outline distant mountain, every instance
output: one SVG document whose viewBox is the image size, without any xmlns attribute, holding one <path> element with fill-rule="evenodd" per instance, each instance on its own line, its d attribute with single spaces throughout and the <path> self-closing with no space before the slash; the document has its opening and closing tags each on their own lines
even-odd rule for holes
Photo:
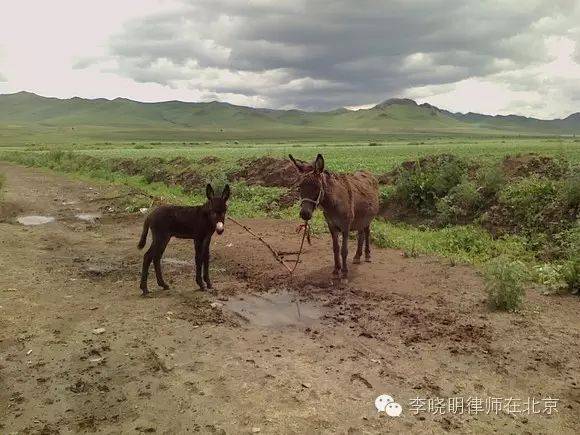
<svg viewBox="0 0 580 435">
<path fill-rule="evenodd" d="M 44 127 L 49 128 L 97 128 L 167 130 L 178 129 L 209 131 L 218 131 L 226 129 L 240 131 L 271 131 L 285 129 L 305 131 L 309 129 L 339 131 L 343 130 L 371 132 L 456 132 L 483 133 L 560 134 L 580 134 L 580 113 L 574 113 L 564 119 L 544 120 L 514 115 L 495 116 L 472 113 L 454 113 L 440 109 L 427 103 L 419 104 L 410 99 L 391 98 L 369 109 L 351 111 L 344 108 L 326 112 L 309 112 L 298 110 L 281 110 L 254 108 L 218 102 L 196 103 L 173 101 L 146 103 L 120 98 L 114 100 L 73 98 L 69 99 L 49 98 L 26 92 L 0 95 L 0 128 Z"/>
</svg>

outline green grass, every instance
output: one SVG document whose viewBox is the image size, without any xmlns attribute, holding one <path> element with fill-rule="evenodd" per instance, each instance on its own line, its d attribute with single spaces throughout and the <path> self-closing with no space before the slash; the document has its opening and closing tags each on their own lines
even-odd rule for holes
<svg viewBox="0 0 580 435">
<path fill-rule="evenodd" d="M 62 146 L 39 145 L 26 147 L 25 151 L 40 152 L 55 149 L 71 150 L 82 154 L 105 158 L 127 158 L 160 157 L 166 159 L 185 157 L 193 161 L 209 155 L 219 157 L 225 165 L 235 166 L 238 159 L 266 155 L 284 158 L 290 153 L 301 159 L 312 160 L 319 151 L 325 156 L 326 165 L 330 170 L 341 171 L 351 171 L 363 169 L 376 173 L 387 172 L 403 161 L 417 159 L 428 154 L 451 153 L 461 157 L 473 158 L 478 161 L 500 161 L 505 155 L 533 152 L 554 156 L 564 156 L 572 162 L 580 163 L 580 144 L 569 138 L 533 138 L 465 137 L 461 136 L 412 138 L 395 136 L 386 138 L 371 147 L 367 141 L 309 141 L 277 143 L 277 142 L 242 141 L 238 144 L 219 141 L 194 145 L 171 142 L 101 143 L 91 143 Z M 23 147 L 3 147 L 0 151 L 9 152 L 23 150 Z"/>
</svg>

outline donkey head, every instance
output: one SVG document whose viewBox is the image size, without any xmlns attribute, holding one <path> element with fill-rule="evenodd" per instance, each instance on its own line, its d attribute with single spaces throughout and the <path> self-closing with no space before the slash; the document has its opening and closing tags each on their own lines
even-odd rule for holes
<svg viewBox="0 0 580 435">
<path fill-rule="evenodd" d="M 215 225 L 216 230 L 215 230 L 218 235 L 223 233 L 224 229 L 225 216 L 227 209 L 227 201 L 230 195 L 230 188 L 228 184 L 226 184 L 221 194 L 222 195 L 215 196 L 214 190 L 210 184 L 207 184 L 206 189 L 206 195 L 208 200 L 209 212 L 209 217 L 212 225 Z"/>
<path fill-rule="evenodd" d="M 295 159 L 290 154 L 289 157 L 302 175 L 302 178 L 299 185 L 299 190 L 301 201 L 300 217 L 306 221 L 311 219 L 314 211 L 323 199 L 324 193 L 323 183 L 324 159 L 322 155 L 318 154 L 314 162 L 311 164 Z"/>
</svg>

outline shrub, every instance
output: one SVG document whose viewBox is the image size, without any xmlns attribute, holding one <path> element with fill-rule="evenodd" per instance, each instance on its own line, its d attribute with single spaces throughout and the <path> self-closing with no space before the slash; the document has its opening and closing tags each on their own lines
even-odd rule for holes
<svg viewBox="0 0 580 435">
<path fill-rule="evenodd" d="M 568 289 L 574 294 L 580 293 L 580 255 L 577 255 L 576 257 L 566 263 L 565 264 L 562 271 L 563 278 L 566 283 Z"/>
<path fill-rule="evenodd" d="M 533 280 L 544 286 L 546 293 L 560 293 L 569 286 L 568 285 L 564 276 L 564 272 L 565 266 L 556 264 L 544 264 L 533 267 Z"/>
<path fill-rule="evenodd" d="M 505 207 L 510 214 L 513 225 L 525 232 L 531 233 L 539 231 L 542 232 L 546 230 L 545 212 L 552 207 L 558 191 L 556 182 L 550 180 L 532 177 L 528 178 L 524 178 L 515 183 L 506 186 L 500 193 L 499 201 L 501 206 Z"/>
<path fill-rule="evenodd" d="M 495 197 L 502 189 L 506 182 L 504 174 L 500 166 L 496 164 L 497 165 L 486 166 L 482 167 L 478 172 L 476 176 L 476 182 L 479 187 L 481 192 L 484 197 L 491 198 Z"/>
<path fill-rule="evenodd" d="M 414 209 L 427 215 L 431 215 L 435 210 L 437 200 L 447 195 L 451 189 L 461 183 L 467 171 L 467 166 L 465 162 L 450 155 L 444 154 L 423 159 L 413 164 L 408 164 L 400 168 L 395 187 L 395 192 L 398 198 L 408 207 Z"/>
<path fill-rule="evenodd" d="M 392 197 L 395 191 L 394 187 L 389 185 L 385 186 L 381 185 L 380 187 L 379 185 L 379 204 L 383 205 L 387 203 Z"/>
<path fill-rule="evenodd" d="M 563 194 L 564 192 L 564 199 L 568 207 L 575 208 L 580 208 L 580 174 L 575 174 L 564 181 Z"/>
<path fill-rule="evenodd" d="M 503 257 L 499 257 L 488 262 L 485 268 L 486 287 L 488 294 L 488 302 L 493 309 L 507 311 L 515 311 L 520 307 L 523 300 L 524 292 L 523 284 L 526 277 L 526 272 L 523 263 L 516 261 L 510 261 Z"/>
<path fill-rule="evenodd" d="M 469 181 L 465 181 L 452 188 L 447 196 L 437 201 L 436 207 L 438 212 L 438 218 L 442 224 L 448 224 L 465 223 L 472 220 L 482 206 L 483 200 L 481 193 L 475 184 Z"/>
</svg>

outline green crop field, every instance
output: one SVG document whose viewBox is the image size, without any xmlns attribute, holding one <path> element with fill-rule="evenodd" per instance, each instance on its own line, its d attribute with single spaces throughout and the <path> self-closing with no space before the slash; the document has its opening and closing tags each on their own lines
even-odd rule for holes
<svg viewBox="0 0 580 435">
<path fill-rule="evenodd" d="M 43 152 L 51 150 L 64 150 L 104 158 L 130 158 L 157 157 L 168 159 L 183 157 L 194 160 L 209 156 L 215 156 L 233 164 L 240 159 L 266 155 L 284 158 L 290 153 L 299 158 L 309 160 L 321 153 L 325 156 L 328 167 L 338 171 L 350 171 L 363 169 L 378 173 L 388 171 L 403 161 L 416 159 L 429 154 L 449 153 L 481 161 L 497 161 L 508 155 L 523 153 L 537 153 L 555 157 L 562 156 L 573 162 L 580 162 L 580 140 L 573 138 L 545 137 L 522 138 L 518 137 L 422 136 L 393 136 L 377 142 L 361 141 L 314 141 L 262 142 L 250 141 L 222 142 L 218 141 L 187 144 L 173 142 L 103 143 L 68 145 L 31 145 L 23 147 L 0 147 L 0 152 L 6 154 L 18 151 L 35 152 Z"/>
</svg>

